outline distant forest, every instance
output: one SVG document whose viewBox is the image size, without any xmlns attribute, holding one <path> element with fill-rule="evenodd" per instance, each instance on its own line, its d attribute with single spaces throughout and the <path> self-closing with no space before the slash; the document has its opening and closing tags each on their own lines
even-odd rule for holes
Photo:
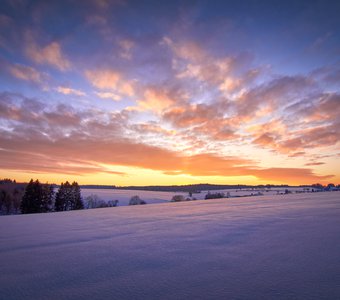
<svg viewBox="0 0 340 300">
<path fill-rule="evenodd" d="M 257 186 L 249 185 L 228 185 L 206 184 L 194 184 L 190 185 L 182 185 L 160 186 L 155 185 L 153 186 L 126 186 L 122 187 L 118 186 L 99 186 L 89 185 L 91 186 L 83 185 L 80 187 L 85 188 L 108 188 L 126 190 L 136 190 L 153 191 L 176 192 L 188 192 L 195 193 L 203 191 L 215 190 L 232 189 L 248 189 L 271 188 L 275 188 L 279 187 L 283 188 L 290 187 L 287 185 L 255 185 Z"/>
</svg>

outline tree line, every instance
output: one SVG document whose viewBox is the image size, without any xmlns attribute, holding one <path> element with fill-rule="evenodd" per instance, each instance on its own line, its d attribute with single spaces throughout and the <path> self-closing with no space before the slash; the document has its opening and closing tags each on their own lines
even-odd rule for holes
<svg viewBox="0 0 340 300">
<path fill-rule="evenodd" d="M 12 212 L 17 213 L 19 212 L 22 197 L 24 193 L 24 185 L 22 184 L 17 184 L 16 182 L 9 179 L 4 179 L 0 180 L 0 212 L 8 214 Z"/>
<path fill-rule="evenodd" d="M 21 214 L 42 213 L 54 211 L 63 211 L 83 209 L 84 207 L 81 195 L 81 191 L 77 181 L 71 184 L 67 181 L 61 184 L 57 192 L 55 193 L 53 185 L 47 183 L 43 184 L 36 180 L 31 179 L 29 183 L 25 186 L 22 184 L 18 184 L 14 181 L 7 180 L 1 182 L 0 193 L 0 211 L 7 213 L 18 213 L 20 208 Z"/>
</svg>

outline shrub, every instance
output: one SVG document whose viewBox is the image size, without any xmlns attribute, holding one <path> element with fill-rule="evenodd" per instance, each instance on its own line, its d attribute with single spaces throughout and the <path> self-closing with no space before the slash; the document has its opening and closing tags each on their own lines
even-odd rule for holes
<svg viewBox="0 0 340 300">
<path fill-rule="evenodd" d="M 215 193 L 212 193 L 208 192 L 205 197 L 205 199 L 213 199 L 224 198 L 226 197 L 224 193 L 219 192 Z"/>
<path fill-rule="evenodd" d="M 144 200 L 140 199 L 140 197 L 136 195 L 132 197 L 131 198 L 129 202 L 129 205 L 143 205 L 147 203 Z"/>
<path fill-rule="evenodd" d="M 171 202 L 180 202 L 185 201 L 185 199 L 183 195 L 174 195 L 171 200 Z"/>
</svg>

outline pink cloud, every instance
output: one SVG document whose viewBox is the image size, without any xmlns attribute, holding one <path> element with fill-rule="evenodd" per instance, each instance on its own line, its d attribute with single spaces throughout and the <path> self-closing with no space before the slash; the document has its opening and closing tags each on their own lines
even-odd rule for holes
<svg viewBox="0 0 340 300">
<path fill-rule="evenodd" d="M 44 78 L 47 76 L 43 74 L 38 71 L 32 67 L 18 64 L 14 64 L 16 65 L 10 65 L 8 68 L 10 73 L 15 77 L 22 80 L 29 81 L 36 83 L 42 83 Z"/>
<path fill-rule="evenodd" d="M 86 93 L 80 90 L 70 88 L 68 87 L 60 86 L 55 89 L 60 93 L 67 95 L 68 95 L 85 96 L 86 94 Z"/>
<path fill-rule="evenodd" d="M 121 73 L 114 70 L 106 69 L 99 69 L 97 70 L 87 70 L 85 73 L 86 78 L 88 79 L 93 86 L 99 89 L 119 93 L 123 95 L 130 96 L 134 96 L 135 92 L 132 82 L 124 79 Z"/>
<path fill-rule="evenodd" d="M 56 68 L 61 71 L 66 71 L 71 68 L 71 64 L 69 60 L 65 56 L 62 52 L 61 47 L 59 43 L 55 41 L 43 47 L 39 47 L 32 39 L 29 39 L 26 48 L 26 54 L 30 59 L 39 64 L 47 64 L 52 66 Z"/>
</svg>

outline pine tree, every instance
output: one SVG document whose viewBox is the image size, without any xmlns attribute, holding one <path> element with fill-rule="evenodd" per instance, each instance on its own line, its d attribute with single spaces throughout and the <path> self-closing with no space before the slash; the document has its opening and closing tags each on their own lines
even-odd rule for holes
<svg viewBox="0 0 340 300">
<path fill-rule="evenodd" d="M 61 183 L 61 185 L 56 195 L 55 204 L 55 210 L 58 211 L 63 211 L 74 210 L 83 209 L 84 207 L 81 196 L 81 193 L 80 188 L 77 182 L 73 182 L 72 185 L 67 181 L 65 183 Z"/>
<path fill-rule="evenodd" d="M 43 186 L 42 184 L 42 198 L 40 210 L 42 212 L 47 212 L 52 210 L 52 205 L 54 193 L 53 186 L 48 184 L 44 184 Z"/>
<path fill-rule="evenodd" d="M 13 201 L 13 197 L 11 192 L 10 191 L 6 191 L 5 194 L 4 200 L 4 204 L 6 209 L 6 213 L 9 214 L 11 210 Z"/>
<path fill-rule="evenodd" d="M 34 182 L 32 178 L 29 183 L 26 187 L 24 195 L 22 199 L 21 206 L 21 211 L 23 214 L 32 213 L 36 213 L 40 212 L 41 203 L 42 199 L 42 191 L 40 182 L 37 180 Z"/>
<path fill-rule="evenodd" d="M 55 206 L 55 211 L 63 211 L 64 209 L 65 204 L 64 189 L 64 183 L 61 183 L 61 187 L 60 185 L 58 192 L 56 193 Z"/>
<path fill-rule="evenodd" d="M 20 205 L 21 213 L 24 214 L 31 213 L 32 211 L 32 204 L 34 200 L 34 192 L 33 188 L 34 182 L 32 178 L 26 187 L 24 195 L 22 199 L 21 206 Z"/>
<path fill-rule="evenodd" d="M 73 182 L 72 185 L 72 192 L 73 208 L 71 208 L 77 210 L 81 209 L 84 209 L 84 207 L 81 196 L 81 191 L 79 186 L 77 182 Z"/>
<path fill-rule="evenodd" d="M 73 202 L 72 187 L 71 185 L 67 180 L 64 185 L 63 193 L 64 201 L 64 211 L 73 210 Z"/>
<path fill-rule="evenodd" d="M 13 204 L 14 212 L 17 213 L 20 207 L 23 194 L 23 190 L 20 188 L 15 188 L 13 192 Z"/>
<path fill-rule="evenodd" d="M 2 211 L 2 207 L 4 203 L 5 195 L 5 191 L 1 189 L 0 192 L 0 211 Z"/>
</svg>

